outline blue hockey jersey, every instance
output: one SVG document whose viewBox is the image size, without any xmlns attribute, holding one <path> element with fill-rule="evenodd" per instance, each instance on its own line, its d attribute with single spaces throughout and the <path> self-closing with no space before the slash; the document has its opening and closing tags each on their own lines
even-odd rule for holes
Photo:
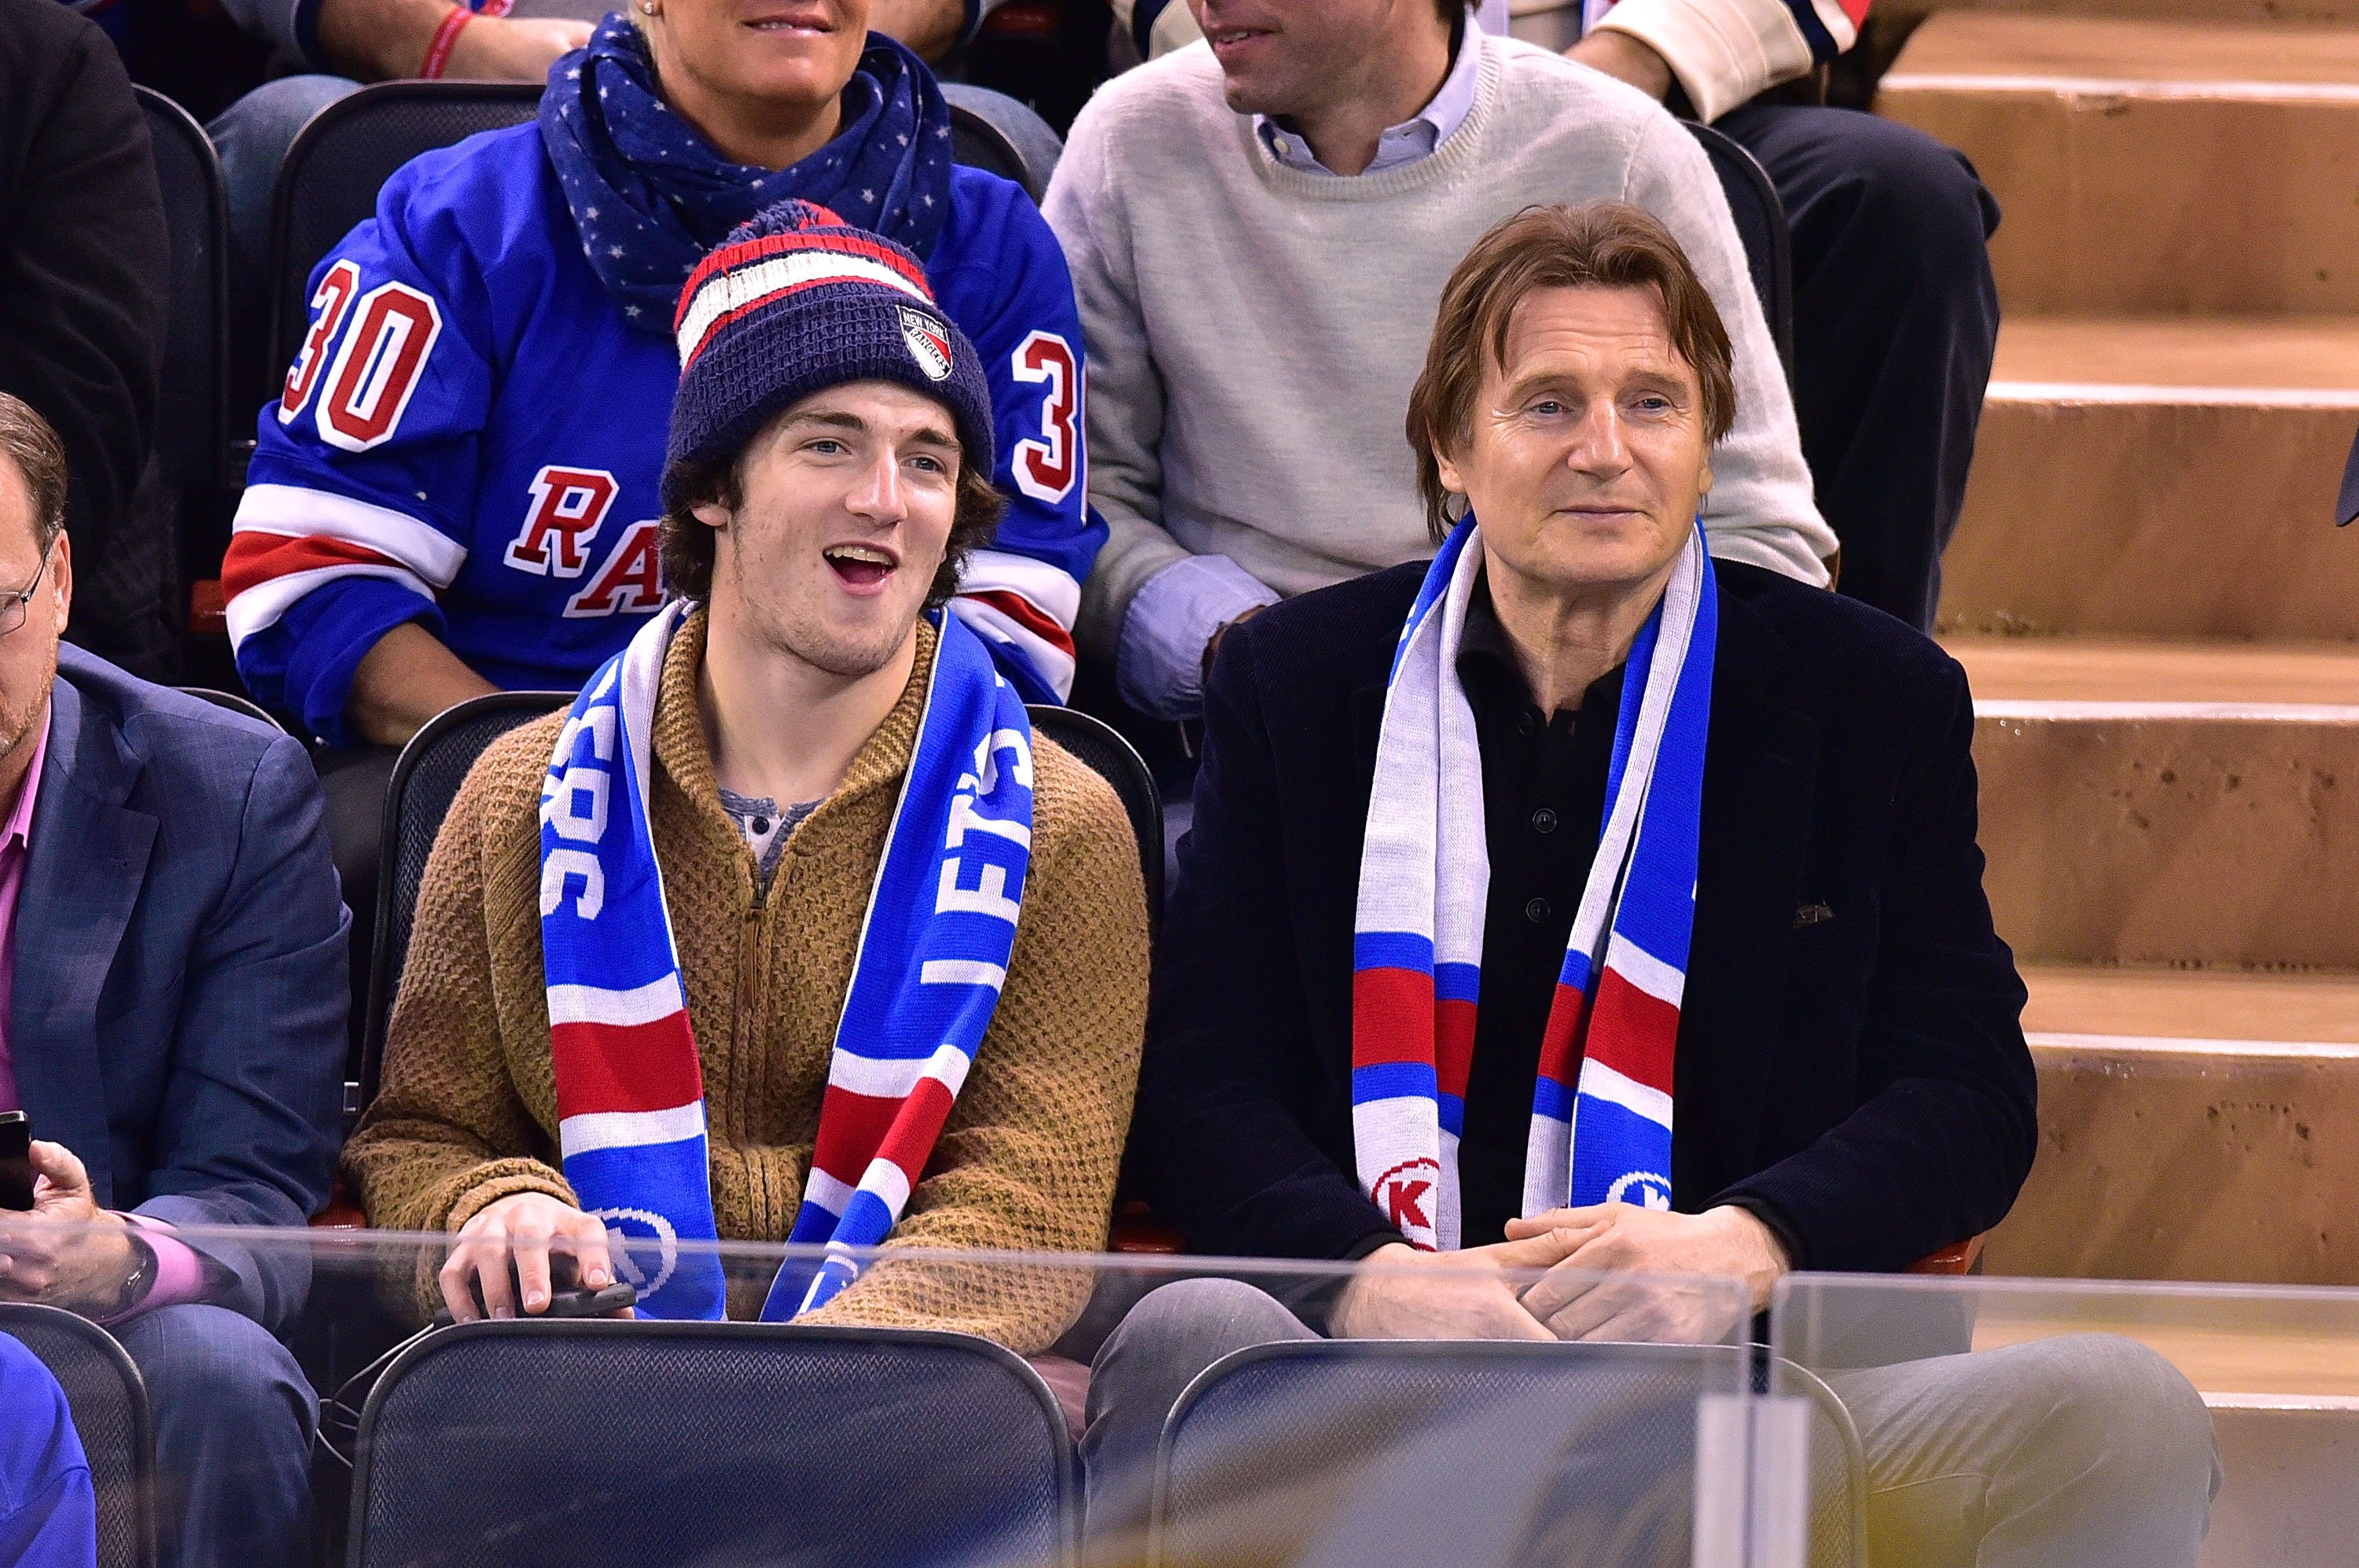
<svg viewBox="0 0 2359 1568">
<path fill-rule="evenodd" d="M 343 707 L 358 661 L 393 626 L 418 621 L 486 680 L 508 689 L 573 689 L 622 645 L 664 597 L 658 562 L 658 490 L 678 367 L 669 321 L 635 325 L 593 274 L 536 125 L 480 135 L 413 160 L 386 183 L 374 218 L 358 225 L 312 273 L 310 325 L 276 401 L 266 406 L 223 577 L 239 673 L 258 698 L 296 713 L 324 740 L 344 742 Z M 940 304 L 973 341 L 991 381 L 997 446 L 995 483 L 1011 503 L 994 546 L 971 557 L 952 610 L 980 633 L 1027 698 L 1057 701 L 1070 689 L 1080 586 L 1105 532 L 1086 509 L 1082 343 L 1067 267 L 1055 239 L 1026 192 L 1003 178 L 962 166 L 951 170 L 951 209 L 926 270 Z"/>
</svg>

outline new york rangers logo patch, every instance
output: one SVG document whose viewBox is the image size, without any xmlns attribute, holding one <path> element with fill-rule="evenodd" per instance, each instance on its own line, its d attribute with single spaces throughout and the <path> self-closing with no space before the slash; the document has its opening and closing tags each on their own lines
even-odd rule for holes
<svg viewBox="0 0 2359 1568">
<path fill-rule="evenodd" d="M 904 306 L 899 311 L 903 337 L 912 357 L 929 380 L 939 382 L 947 379 L 952 370 L 952 350 L 947 332 L 941 324 L 925 313 Z"/>
</svg>

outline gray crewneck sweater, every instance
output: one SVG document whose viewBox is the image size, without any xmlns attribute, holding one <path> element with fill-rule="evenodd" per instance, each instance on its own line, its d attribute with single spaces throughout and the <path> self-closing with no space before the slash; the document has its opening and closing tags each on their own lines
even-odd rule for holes
<svg viewBox="0 0 2359 1568">
<path fill-rule="evenodd" d="M 1483 55 L 1473 109 L 1430 158 L 1377 174 L 1339 179 L 1284 168 L 1223 100 L 1222 71 L 1201 43 L 1115 78 L 1082 111 L 1044 207 L 1071 262 L 1086 340 L 1090 495 L 1112 530 L 1084 591 L 1078 633 L 1083 647 L 1111 657 L 1133 597 L 1151 576 L 1192 554 L 1224 554 L 1280 593 L 1296 593 L 1431 553 L 1403 423 L 1444 282 L 1463 254 L 1492 223 L 1532 203 L 1625 200 L 1654 212 L 1679 239 L 1723 315 L 1734 346 L 1737 422 L 1714 451 L 1704 521 L 1712 552 L 1821 585 L 1837 541 L 1816 509 L 1789 396 L 1722 190 L 1701 147 L 1658 104 L 1625 85 L 1533 46 L 1467 32 Z"/>
</svg>

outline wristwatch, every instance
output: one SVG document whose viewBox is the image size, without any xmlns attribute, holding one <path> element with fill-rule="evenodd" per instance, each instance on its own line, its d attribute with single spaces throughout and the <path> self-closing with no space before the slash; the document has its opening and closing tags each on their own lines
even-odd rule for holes
<svg viewBox="0 0 2359 1568">
<path fill-rule="evenodd" d="M 121 1286 L 118 1296 L 109 1315 L 119 1316 L 128 1312 L 140 1304 L 156 1282 L 158 1268 L 158 1256 L 152 1246 L 137 1234 L 137 1228 L 126 1225 L 130 1233 L 127 1238 L 134 1251 L 135 1258 L 133 1269 Z"/>
</svg>

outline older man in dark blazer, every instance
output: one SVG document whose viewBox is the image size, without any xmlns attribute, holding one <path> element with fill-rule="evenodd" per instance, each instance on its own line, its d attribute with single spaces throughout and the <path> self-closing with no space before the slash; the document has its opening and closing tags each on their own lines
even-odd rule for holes
<svg viewBox="0 0 2359 1568">
<path fill-rule="evenodd" d="M 24 403 L 0 393 L 0 1106 L 30 1116 L 38 1190 L 30 1214 L 0 1214 L 0 1299 L 42 1301 L 107 1324 L 141 1368 L 155 1411 L 165 1563 L 250 1568 L 306 1561 L 313 1394 L 275 1334 L 299 1311 L 310 1278 L 302 1248 L 248 1246 L 199 1227 L 299 1226 L 325 1200 L 332 1177 L 347 1004 L 346 917 L 327 849 L 318 786 L 301 747 L 269 727 L 137 680 L 60 641 L 73 591 L 71 542 L 62 535 L 65 458 L 55 433 Z"/>
<path fill-rule="evenodd" d="M 1894 1270 L 1998 1222 L 2033 1160 L 2035 1079 L 2017 1019 L 2025 994 L 1982 892 L 1970 697 L 1961 668 L 1914 629 L 1854 602 L 1705 555 L 1694 517 L 1733 400 L 1726 333 L 1673 239 L 1633 207 L 1530 209 L 1480 240 L 1449 284 L 1408 421 L 1442 555 L 1285 603 L 1231 631 L 1213 670 L 1194 820 L 1159 953 L 1132 1160 L 1158 1214 L 1205 1253 L 1383 1261 L 1327 1299 L 1277 1302 L 1235 1280 L 1190 1280 L 1147 1295 L 1098 1354 L 1091 1393 L 1092 1510 L 1150 1454 L 1163 1416 L 1193 1373 L 1243 1345 L 1295 1337 L 1647 1338 L 1680 1332 L 1679 1300 L 1613 1284 L 1626 1271 L 1741 1278 L 1757 1311 L 1788 1269 Z M 1854 1373 L 1839 1381 L 1869 1456 L 1869 1535 L 1894 1562 L 2190 1564 L 2217 1477 L 2207 1414 L 2182 1377 L 2128 1341 L 2081 1336 Z"/>
</svg>

